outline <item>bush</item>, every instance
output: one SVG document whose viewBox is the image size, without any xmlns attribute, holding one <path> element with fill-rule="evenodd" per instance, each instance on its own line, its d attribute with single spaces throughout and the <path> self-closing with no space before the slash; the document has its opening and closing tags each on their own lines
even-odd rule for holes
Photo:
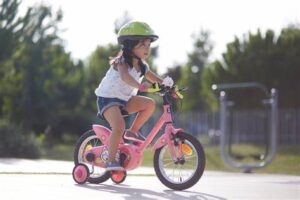
<svg viewBox="0 0 300 200">
<path fill-rule="evenodd" d="M 34 159 L 39 158 L 41 154 L 40 151 L 38 143 L 33 134 L 25 134 L 16 126 L 12 124 L 5 122 L 1 122 L 0 120 L 0 157 L 6 157 L 25 158 L 29 158 Z"/>
</svg>

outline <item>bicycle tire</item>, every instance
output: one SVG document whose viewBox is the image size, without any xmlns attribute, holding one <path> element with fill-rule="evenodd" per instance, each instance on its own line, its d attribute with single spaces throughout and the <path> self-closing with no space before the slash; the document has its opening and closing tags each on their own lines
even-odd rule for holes
<svg viewBox="0 0 300 200">
<path fill-rule="evenodd" d="M 97 137 L 93 130 L 89 130 L 82 135 L 81 136 L 77 141 L 75 146 L 74 155 L 74 164 L 77 165 L 81 163 L 84 163 L 82 158 L 84 153 L 83 151 L 80 151 L 80 149 L 85 148 L 81 145 L 87 144 L 92 140 L 98 140 L 100 145 L 102 144 L 100 140 Z M 100 174 L 98 175 L 100 176 L 92 176 L 92 174 L 90 174 L 89 179 L 88 177 L 87 182 L 95 184 L 98 184 L 104 182 L 110 178 L 110 173 L 106 171 L 103 168 L 104 172 Z"/>
<path fill-rule="evenodd" d="M 168 149 L 168 145 L 162 147 L 156 150 L 154 156 L 154 168 L 157 176 L 160 181 L 166 186 L 171 189 L 178 190 L 184 190 L 189 188 L 196 184 L 199 180 L 203 174 L 205 166 L 205 154 L 203 148 L 201 144 L 196 138 L 191 135 L 184 132 L 179 132 L 179 133 L 175 135 L 174 140 L 180 140 L 188 144 L 193 148 L 193 152 L 197 158 L 196 162 L 195 163 L 195 169 L 191 176 L 186 180 L 181 182 L 181 181 L 175 182 L 177 181 L 173 180 L 167 175 L 168 171 L 176 170 L 174 168 L 166 169 L 166 167 L 164 167 L 163 160 L 162 162 L 164 151 Z M 189 157 L 185 157 L 186 161 L 182 164 L 175 164 L 175 162 L 171 161 L 169 163 L 173 162 L 175 167 L 183 167 L 187 162 L 187 158 Z M 169 155 L 169 151 L 167 151 L 167 155 Z M 179 177 L 180 181 L 183 177 Z"/>
</svg>

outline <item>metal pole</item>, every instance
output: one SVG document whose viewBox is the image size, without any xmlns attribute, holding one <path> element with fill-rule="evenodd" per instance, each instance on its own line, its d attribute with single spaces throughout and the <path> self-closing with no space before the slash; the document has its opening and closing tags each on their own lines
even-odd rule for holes
<svg viewBox="0 0 300 200">
<path fill-rule="evenodd" d="M 238 88 L 245 87 L 258 87 L 263 90 L 270 99 L 263 101 L 271 105 L 271 112 L 270 129 L 271 135 L 270 139 L 271 147 L 270 155 L 266 155 L 266 158 L 262 162 L 254 163 L 241 163 L 237 162 L 230 156 L 226 150 L 228 143 L 228 139 L 229 135 L 228 130 L 228 123 L 227 119 L 228 111 L 227 107 L 231 104 L 227 100 L 227 96 L 225 91 L 221 91 L 219 96 L 220 104 L 220 128 L 221 134 L 220 139 L 220 148 L 221 156 L 225 164 L 230 167 L 244 169 L 244 172 L 251 172 L 252 169 L 265 167 L 270 164 L 273 160 L 276 154 L 277 140 L 278 113 L 278 95 L 276 89 L 272 89 L 270 94 L 266 93 L 265 87 L 260 84 L 255 84 L 246 83 L 242 84 L 235 84 L 217 85 L 213 85 L 213 89 L 217 90 L 221 88 L 226 89 L 230 89 L 230 87 Z"/>
</svg>

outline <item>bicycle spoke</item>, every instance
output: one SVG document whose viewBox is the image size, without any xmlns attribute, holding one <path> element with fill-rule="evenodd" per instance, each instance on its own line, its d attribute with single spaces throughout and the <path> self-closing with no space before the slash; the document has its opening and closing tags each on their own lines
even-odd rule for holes
<svg viewBox="0 0 300 200">
<path fill-rule="evenodd" d="M 173 159 L 163 159 L 166 161 L 172 161 L 173 163 Z"/>
<path fill-rule="evenodd" d="M 195 155 L 191 155 L 193 156 L 186 156 L 183 158 L 188 159 L 193 158 L 197 158 L 197 156 Z"/>
<path fill-rule="evenodd" d="M 161 151 L 161 155 L 160 157 L 162 165 L 161 166 L 166 178 L 171 182 L 175 184 L 182 184 L 189 180 L 193 177 L 198 164 L 198 154 L 195 154 L 197 151 L 191 142 L 187 140 L 185 140 L 182 142 L 189 146 L 194 153 L 191 155 L 185 155 L 183 152 L 183 157 L 179 158 L 178 156 L 178 162 L 175 163 L 173 159 L 171 158 L 170 157 L 168 146 L 165 146 Z M 182 149 L 177 148 L 179 149 L 176 149 L 176 154 L 179 155 L 182 150 Z"/>
<path fill-rule="evenodd" d="M 174 164 L 173 160 L 172 162 L 164 163 L 163 165 L 165 166 L 169 166 L 173 164 Z"/>
<path fill-rule="evenodd" d="M 195 167 L 195 164 L 197 163 L 186 162 L 185 161 L 184 166 L 188 166 Z"/>
<path fill-rule="evenodd" d="M 100 140 L 98 139 L 96 135 L 92 137 L 94 138 L 89 139 L 87 138 L 86 142 L 83 142 L 80 148 L 79 153 L 80 151 L 79 157 L 80 155 L 79 162 L 82 163 L 83 163 L 87 165 L 90 170 L 90 172 L 93 167 L 93 165 L 87 162 L 86 163 L 85 156 L 84 158 L 86 152 L 86 148 L 89 146 L 94 147 L 101 146 L 102 144 Z M 101 168 L 97 167 L 94 167 L 94 171 L 91 175 L 90 173 L 90 177 L 95 178 L 102 176 L 105 171 Z"/>
</svg>

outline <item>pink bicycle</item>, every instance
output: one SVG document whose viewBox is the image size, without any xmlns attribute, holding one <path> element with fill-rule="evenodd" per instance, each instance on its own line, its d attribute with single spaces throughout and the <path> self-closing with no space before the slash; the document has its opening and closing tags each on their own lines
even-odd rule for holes
<svg viewBox="0 0 300 200">
<path fill-rule="evenodd" d="M 151 143 L 162 128 L 164 127 L 164 132 L 162 136 L 156 140 L 151 149 L 155 152 L 153 162 L 156 175 L 163 184 L 169 188 L 176 190 L 183 190 L 191 187 L 197 183 L 203 174 L 205 166 L 205 155 L 201 144 L 196 138 L 189 134 L 184 132 L 183 129 L 174 127 L 172 115 L 172 104 L 171 102 L 174 97 L 174 92 L 179 98 L 183 98 L 176 86 L 170 87 L 160 86 L 160 90 L 158 94 L 163 97 L 163 113 L 143 143 L 127 143 L 121 140 L 116 158 L 126 170 L 133 170 L 140 166 L 143 158 L 143 153 L 147 147 L 151 146 Z M 75 166 L 72 173 L 74 181 L 79 184 L 83 184 L 87 182 L 98 184 L 103 182 L 109 179 L 118 184 L 123 182 L 126 177 L 126 171 L 106 171 L 104 167 L 108 156 L 107 146 L 111 130 L 103 126 L 94 124 L 92 129 L 84 133 L 77 141 L 74 154 L 74 160 Z"/>
</svg>

